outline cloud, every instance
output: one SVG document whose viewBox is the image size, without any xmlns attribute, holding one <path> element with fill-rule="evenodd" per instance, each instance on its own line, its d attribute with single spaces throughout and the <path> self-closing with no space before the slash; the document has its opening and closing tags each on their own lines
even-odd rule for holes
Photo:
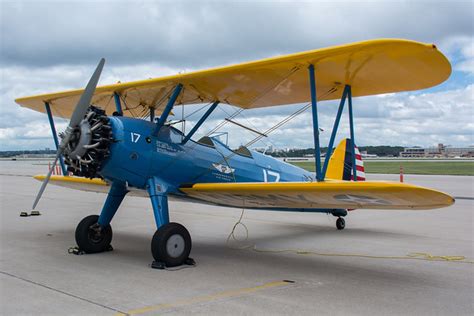
<svg viewBox="0 0 474 316">
<path fill-rule="evenodd" d="M 460 61 L 456 64 L 456 69 L 460 71 L 466 72 L 472 75 L 474 74 L 474 37 L 470 37 L 472 38 L 467 38 L 463 39 L 461 50 L 460 48 L 461 56 Z"/>
<path fill-rule="evenodd" d="M 471 34 L 467 36 L 452 36 L 447 38 L 442 41 L 440 47 L 445 54 L 452 60 L 456 60 L 456 63 L 454 69 L 455 70 L 467 73 L 471 75 L 474 74 L 474 35 L 471 31 Z M 474 30 L 474 24 L 471 29 Z"/>
<path fill-rule="evenodd" d="M 356 142 L 361 145 L 381 145 L 430 146 L 440 143 L 467 146 L 474 144 L 474 124 L 471 120 L 474 116 L 474 85 L 470 85 L 465 88 L 417 95 L 413 95 L 408 93 L 387 95 L 383 98 L 376 96 L 353 99 L 354 107 Z M 309 110 L 287 123 L 283 128 L 275 131 L 255 145 L 259 147 L 271 145 L 278 147 L 296 147 L 307 148 L 313 146 L 311 114 Z M 270 128 L 301 107 L 301 105 L 287 107 L 287 115 L 262 115 L 253 110 L 246 110 L 234 120 L 262 132 Z M 319 102 L 320 114 L 320 125 L 324 130 L 321 134 L 322 147 L 328 144 L 337 108 L 337 101 Z M 225 130 L 229 132 L 229 144 L 233 147 L 249 142 L 258 135 L 237 127 L 227 124 Z M 346 106 L 338 133 L 338 139 L 349 136 L 349 129 Z M 221 121 L 220 115 L 215 115 L 201 129 L 195 138 L 202 136 Z M 372 112 L 374 115 L 360 115 L 365 112 Z"/>
<path fill-rule="evenodd" d="M 305 2 L 195 1 L 115 1 L 108 1 L 3 1 L 0 20 L 3 50 L 2 63 L 47 66 L 58 64 L 92 64 L 105 55 L 113 65 L 157 62 L 167 67 L 204 67 L 321 47 L 348 42 L 381 37 L 398 37 L 430 42 L 439 42 L 450 36 L 471 36 L 473 27 L 473 4 L 469 1 L 442 1 L 431 3 L 422 1 L 352 2 Z"/>
<path fill-rule="evenodd" d="M 80 87 L 84 86 L 100 57 L 107 57 L 107 63 L 100 84 L 143 79 L 305 50 L 378 37 L 396 37 L 436 43 L 452 62 L 454 71 L 450 80 L 436 89 L 412 93 L 393 94 L 355 99 L 356 135 L 359 145 L 391 144 L 430 145 L 439 142 L 458 145 L 473 145 L 472 111 L 473 97 L 472 85 L 473 61 L 473 5 L 472 1 L 428 2 L 399 1 L 395 2 L 300 2 L 202 1 L 143 1 L 137 2 L 115 1 L 113 5 L 108 1 L 40 1 L 2 1 L 0 13 L 1 48 L 0 63 L 1 78 L 0 95 L 0 150 L 55 147 L 49 135 L 49 126 L 45 115 L 18 106 L 12 101 L 17 97 Z M 272 144 L 279 146 L 312 147 L 311 114 L 307 111 L 257 145 Z M 303 105 L 297 105 L 244 111 L 236 120 L 264 132 Z M 327 144 L 338 102 L 322 102 L 319 107 L 321 125 L 325 130 L 321 135 L 323 144 Z M 227 123 L 232 147 L 246 143 L 256 135 Z M 222 111 L 216 111 L 198 134 L 209 130 L 228 115 Z M 345 120 L 339 135 L 349 131 Z M 63 120 L 58 120 L 59 131 L 67 123 Z M 194 115 L 187 125 L 188 129 L 198 117 Z M 232 113 L 231 107 L 224 107 L 227 112 Z M 190 114 L 195 108 L 185 109 Z M 176 109 L 177 118 L 181 110 Z"/>
</svg>

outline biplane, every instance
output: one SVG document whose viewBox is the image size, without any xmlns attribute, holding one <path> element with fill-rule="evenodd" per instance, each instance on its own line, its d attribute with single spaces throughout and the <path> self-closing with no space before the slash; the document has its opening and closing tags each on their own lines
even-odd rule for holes
<svg viewBox="0 0 474 316">
<path fill-rule="evenodd" d="M 444 82 L 451 74 L 451 64 L 435 45 L 396 39 L 378 39 L 325 48 L 228 66 L 146 80 L 97 86 L 105 60 L 101 60 L 85 89 L 80 89 L 20 98 L 15 101 L 22 106 L 47 114 L 57 151 L 53 166 L 60 163 L 64 176 L 48 174 L 34 177 L 43 182 L 33 205 L 34 211 L 48 183 L 81 190 L 108 193 L 99 215 L 86 216 L 78 225 L 75 234 L 78 247 L 86 253 L 97 253 L 109 249 L 112 238 L 111 222 L 126 194 L 148 197 L 151 202 L 157 229 L 152 239 L 151 250 L 154 260 L 167 266 L 178 266 L 188 261 L 192 245 L 191 236 L 184 226 L 170 221 L 168 199 L 176 198 L 239 208 L 327 213 L 335 215 L 338 230 L 345 227 L 344 216 L 352 209 L 419 210 L 445 207 L 454 203 L 453 197 L 438 191 L 405 183 L 364 181 L 356 153 L 352 98 L 428 88 Z M 219 104 L 228 104 L 241 109 L 251 109 L 301 103 L 311 105 L 314 144 L 315 174 L 242 146 L 234 150 L 211 134 L 194 141 L 193 136 Z M 318 101 L 340 100 L 324 161 L 322 161 L 319 137 Z M 186 106 L 192 104 L 207 104 L 207 110 L 187 133 L 174 127 L 169 118 L 174 106 Z M 333 152 L 338 127 L 347 100 L 350 133 Z M 66 130 L 57 137 L 53 116 L 70 119 Z M 139 111 L 149 112 L 146 119 L 136 118 Z"/>
</svg>

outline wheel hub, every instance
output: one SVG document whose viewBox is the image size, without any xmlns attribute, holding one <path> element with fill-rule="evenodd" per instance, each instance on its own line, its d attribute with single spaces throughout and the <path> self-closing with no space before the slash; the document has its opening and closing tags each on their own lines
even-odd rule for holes
<svg viewBox="0 0 474 316">
<path fill-rule="evenodd" d="M 89 227 L 89 229 L 88 236 L 91 241 L 92 242 L 96 244 L 101 243 L 104 237 L 102 233 L 102 229 L 101 226 L 97 223 Z"/>
<path fill-rule="evenodd" d="M 171 236 L 170 236 L 166 244 L 166 249 L 169 256 L 173 258 L 176 258 L 182 255 L 185 249 L 185 242 L 184 238 L 180 235 L 179 234 L 175 234 Z"/>
</svg>

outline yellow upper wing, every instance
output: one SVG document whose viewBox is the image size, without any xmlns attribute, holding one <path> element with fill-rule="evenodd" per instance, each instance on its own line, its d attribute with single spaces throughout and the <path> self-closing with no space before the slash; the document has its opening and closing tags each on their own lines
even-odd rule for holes
<svg viewBox="0 0 474 316">
<path fill-rule="evenodd" d="M 203 183 L 195 184 L 190 187 L 184 187 L 180 190 L 192 197 L 209 202 L 227 206 L 257 208 L 270 208 L 311 209 L 315 208 L 330 209 L 415 209 L 431 209 L 445 207 L 454 203 L 454 199 L 449 195 L 435 190 L 408 184 L 393 182 L 378 182 L 372 181 L 360 182 L 338 181 L 326 181 L 324 182 L 288 182 L 266 183 Z"/>
<path fill-rule="evenodd" d="M 307 69 L 310 64 L 315 65 L 318 100 L 340 99 L 345 84 L 351 85 L 353 97 L 404 91 L 417 90 L 434 86 L 446 80 L 451 72 L 450 63 L 434 45 L 405 40 L 389 39 L 378 39 L 320 49 L 223 67 L 152 79 L 101 86 L 97 88 L 92 103 L 105 109 L 109 115 L 115 110 L 113 92 L 120 93 L 125 108 L 124 115 L 135 116 L 149 107 L 155 107 L 160 112 L 170 92 L 177 83 L 183 84 L 184 90 L 178 99 L 176 104 L 190 104 L 210 102 L 215 100 L 245 108 L 253 108 L 306 102 L 310 100 Z M 45 113 L 44 102 L 50 102 L 54 115 L 66 118 L 70 117 L 83 89 L 20 98 L 15 101 L 21 105 Z"/>
</svg>

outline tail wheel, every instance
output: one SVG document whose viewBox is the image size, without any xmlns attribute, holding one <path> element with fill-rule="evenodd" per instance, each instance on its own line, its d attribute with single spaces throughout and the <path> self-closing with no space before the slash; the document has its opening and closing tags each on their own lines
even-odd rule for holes
<svg viewBox="0 0 474 316">
<path fill-rule="evenodd" d="M 189 233 L 183 225 L 176 223 L 169 223 L 159 228 L 154 235 L 152 240 L 151 247 L 152 254 L 156 262 L 163 262 L 166 266 L 171 267 L 178 266 L 184 264 L 188 258 L 191 250 L 192 244 L 191 238 Z"/>
<path fill-rule="evenodd" d="M 97 253 L 105 251 L 109 249 L 113 234 L 110 224 L 102 228 L 98 223 L 99 215 L 91 215 L 84 218 L 78 225 L 75 232 L 75 236 L 76 242 L 80 250 L 84 251 L 86 253 Z"/>
<path fill-rule="evenodd" d="M 341 230 L 345 228 L 345 222 L 344 218 L 340 217 L 336 220 L 336 226 L 338 230 Z"/>
</svg>

